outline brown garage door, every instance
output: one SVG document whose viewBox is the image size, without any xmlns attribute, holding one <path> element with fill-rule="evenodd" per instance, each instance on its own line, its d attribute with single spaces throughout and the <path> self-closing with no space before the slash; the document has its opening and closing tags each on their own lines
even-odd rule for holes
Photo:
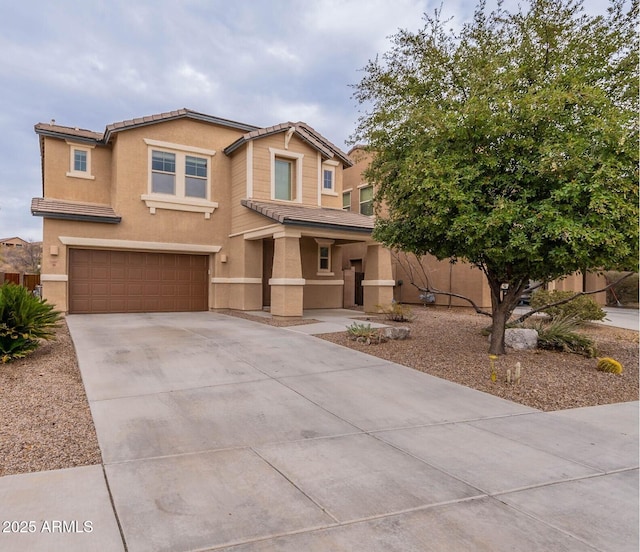
<svg viewBox="0 0 640 552">
<path fill-rule="evenodd" d="M 69 263 L 69 313 L 156 312 L 202 311 L 208 309 L 208 256 L 146 252 L 71 249 Z"/>
</svg>

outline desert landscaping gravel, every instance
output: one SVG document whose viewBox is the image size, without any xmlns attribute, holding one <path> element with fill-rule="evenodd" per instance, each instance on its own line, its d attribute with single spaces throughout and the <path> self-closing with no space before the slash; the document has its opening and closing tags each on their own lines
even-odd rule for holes
<svg viewBox="0 0 640 552">
<path fill-rule="evenodd" d="M 411 328 L 411 337 L 407 340 L 368 345 L 349 340 L 345 332 L 323 335 L 324 339 L 510 400 L 546 411 L 638 400 L 638 332 L 591 324 L 582 330 L 596 340 L 600 356 L 611 356 L 622 363 L 625 371 L 620 376 L 596 371 L 596 360 L 572 354 L 547 351 L 510 352 L 496 360 L 498 375 L 497 382 L 491 382 L 487 338 L 480 333 L 491 320 L 464 309 L 415 307 L 416 320 L 405 325 Z M 0 476 L 102 463 L 101 456 L 73 345 L 64 321 L 57 332 L 57 339 L 43 344 L 38 350 L 26 358 L 0 366 Z M 521 384 L 507 384 L 504 380 L 507 368 L 514 369 L 516 361 L 522 364 Z M 268 319 L 242 315 L 246 318 L 275 325 L 290 325 L 289 321 Z M 375 321 L 388 322 L 374 316 Z"/>
<path fill-rule="evenodd" d="M 416 307 L 413 311 L 417 318 L 409 323 L 391 323 L 379 317 L 368 317 L 373 321 L 406 326 L 411 330 L 410 339 L 368 345 L 349 340 L 345 332 L 322 335 L 324 339 L 440 377 L 478 390 L 545 411 L 549 411 L 638 400 L 638 332 L 591 323 L 579 330 L 595 340 L 599 357 L 611 357 L 622 363 L 624 372 L 620 375 L 601 372 L 596 369 L 597 360 L 570 353 L 543 350 L 519 351 L 507 349 L 507 354 L 496 359 L 497 378 L 494 383 L 490 377 L 491 372 L 488 351 L 488 338 L 481 333 L 491 322 L 490 318 L 462 308 Z M 515 372 L 516 361 L 521 363 L 521 381 L 518 385 L 506 383 L 506 371 Z"/>
<path fill-rule="evenodd" d="M 57 330 L 56 341 L 44 342 L 42 346 L 28 357 L 6 364 L 0 364 L 0 476 L 12 474 L 49 470 L 101 463 L 101 456 L 89 407 L 79 371 L 74 347 L 65 322 Z"/>
</svg>

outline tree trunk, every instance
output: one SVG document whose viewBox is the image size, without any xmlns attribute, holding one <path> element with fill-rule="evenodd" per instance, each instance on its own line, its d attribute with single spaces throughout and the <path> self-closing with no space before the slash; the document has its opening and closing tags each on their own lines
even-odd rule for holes
<svg viewBox="0 0 640 552">
<path fill-rule="evenodd" d="M 505 331 L 506 323 L 511 313 L 506 302 L 502 301 L 494 305 L 493 312 L 491 336 L 489 350 L 489 354 L 500 355 L 505 354 L 505 345 L 504 341 L 505 337 Z"/>
<path fill-rule="evenodd" d="M 492 304 L 492 329 L 489 350 L 489 354 L 500 355 L 505 354 L 505 334 L 506 324 L 511 316 L 526 285 L 528 278 L 523 278 L 518 281 L 509 283 L 509 287 L 503 291 L 500 280 L 488 270 L 485 271 L 491 292 Z"/>
</svg>

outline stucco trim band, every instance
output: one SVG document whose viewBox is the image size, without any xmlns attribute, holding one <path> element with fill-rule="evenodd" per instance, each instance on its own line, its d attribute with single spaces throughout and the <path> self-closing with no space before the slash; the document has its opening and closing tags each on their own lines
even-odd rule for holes
<svg viewBox="0 0 640 552">
<path fill-rule="evenodd" d="M 387 287 L 391 287 L 395 286 L 395 280 L 363 280 L 362 282 L 362 286 L 370 286 Z"/>
<path fill-rule="evenodd" d="M 164 242 L 152 242 L 114 239 L 87 238 L 79 237 L 59 236 L 60 242 L 68 246 L 96 248 L 159 251 L 185 253 L 216 253 L 220 251 L 222 247 L 218 245 L 206 245 Z"/>
<path fill-rule="evenodd" d="M 340 286 L 344 285 L 344 280 L 306 280 L 306 281 L 305 285 L 318 286 Z"/>
<path fill-rule="evenodd" d="M 216 284 L 262 284 L 262 278 L 249 278 L 237 277 L 233 278 L 223 277 L 211 277 L 211 283 Z"/>
<path fill-rule="evenodd" d="M 280 286 L 304 286 L 306 281 L 304 278 L 272 278 L 268 280 L 269 285 Z"/>
<path fill-rule="evenodd" d="M 67 282 L 68 280 L 68 275 L 64 274 L 41 274 L 40 276 L 40 280 L 44 282 L 44 281 L 53 282 Z"/>
</svg>

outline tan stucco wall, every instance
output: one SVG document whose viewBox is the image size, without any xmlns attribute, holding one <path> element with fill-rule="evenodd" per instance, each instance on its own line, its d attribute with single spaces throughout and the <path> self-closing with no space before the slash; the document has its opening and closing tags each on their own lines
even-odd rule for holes
<svg viewBox="0 0 640 552">
<path fill-rule="evenodd" d="M 71 150 L 74 145 L 85 147 L 86 145 L 79 142 L 69 144 L 63 140 L 45 137 L 44 144 L 46 163 L 44 168 L 45 192 L 46 197 L 74 201 L 103 204 L 109 204 L 111 191 L 111 148 L 100 146 L 90 149 L 91 163 L 91 175 L 95 179 L 90 179 L 67 176 L 71 168 Z"/>
<path fill-rule="evenodd" d="M 63 310 L 67 310 L 68 247 L 60 240 L 60 236 L 101 240 L 88 247 L 126 248 L 109 240 L 123 240 L 140 243 L 129 246 L 134 250 L 145 250 L 145 244 L 156 243 L 178 244 L 176 250 L 188 253 L 191 246 L 219 246 L 221 251 L 209 254 L 210 278 L 209 307 L 214 308 L 233 308 L 249 310 L 262 308 L 262 238 L 246 239 L 243 232 L 268 229 L 264 237 L 287 230 L 273 221 L 240 205 L 240 200 L 247 197 L 247 168 L 251 169 L 253 199 L 271 200 L 271 155 L 268 148 L 285 149 L 284 133 L 254 140 L 227 157 L 222 150 L 243 135 L 242 131 L 189 119 L 178 119 L 115 132 L 109 144 L 91 149 L 91 170 L 94 180 L 72 178 L 66 175 L 70 168 L 70 145 L 61 139 L 45 138 L 44 197 L 110 205 L 122 219 L 119 224 L 44 219 L 43 275 L 44 295 Z M 150 194 L 149 151 L 159 146 L 146 144 L 145 139 L 165 143 L 170 150 L 173 145 L 216 151 L 209 159 L 210 189 L 208 201 L 218 204 L 208 220 L 203 212 L 183 211 L 174 206 L 151 209 L 142 196 Z M 313 281 L 306 292 L 298 285 L 275 285 L 272 289 L 272 303 L 280 304 L 281 315 L 294 315 L 305 305 L 316 307 L 342 307 L 342 284 L 320 285 L 321 280 L 342 281 L 340 247 L 332 245 L 332 276 L 318 275 L 317 243 L 310 237 L 297 237 L 277 238 L 273 278 L 307 278 Z M 288 144 L 288 151 L 302 154 L 302 202 L 295 204 L 312 207 L 342 208 L 343 166 L 323 162 L 321 154 L 293 134 Z M 335 175 L 335 194 L 322 194 L 322 165 L 332 167 Z"/>
</svg>

